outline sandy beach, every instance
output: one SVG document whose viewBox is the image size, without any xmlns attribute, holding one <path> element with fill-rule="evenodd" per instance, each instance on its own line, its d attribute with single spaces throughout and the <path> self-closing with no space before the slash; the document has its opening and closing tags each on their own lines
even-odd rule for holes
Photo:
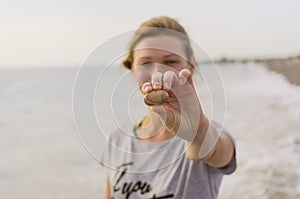
<svg viewBox="0 0 300 199">
<path fill-rule="evenodd" d="M 300 56 L 296 56 L 298 57 L 294 57 L 283 59 L 278 59 L 263 61 L 263 62 L 269 70 L 277 72 L 285 76 L 288 81 L 293 84 L 300 85 Z"/>
</svg>

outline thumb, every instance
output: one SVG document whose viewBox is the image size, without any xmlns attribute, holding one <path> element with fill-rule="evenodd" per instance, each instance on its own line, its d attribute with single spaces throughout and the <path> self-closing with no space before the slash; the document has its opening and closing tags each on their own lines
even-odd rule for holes
<svg viewBox="0 0 300 199">
<path fill-rule="evenodd" d="M 163 105 L 158 105 L 160 106 L 153 106 L 151 107 L 151 111 L 159 115 L 161 121 L 169 130 L 173 131 L 175 130 L 175 126 L 173 125 L 177 122 L 174 121 L 174 115 L 171 110 L 166 109 Z"/>
</svg>

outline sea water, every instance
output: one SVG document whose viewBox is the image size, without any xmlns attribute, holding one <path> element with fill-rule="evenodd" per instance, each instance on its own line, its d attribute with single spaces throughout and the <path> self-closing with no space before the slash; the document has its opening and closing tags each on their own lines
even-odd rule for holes
<svg viewBox="0 0 300 199">
<path fill-rule="evenodd" d="M 0 68 L 0 110 L 1 114 L 0 123 L 0 195 L 4 198 L 94 198 L 103 198 L 106 177 L 104 170 L 97 161 L 86 151 L 85 140 L 80 140 L 74 124 L 72 106 L 72 92 L 75 79 L 78 68 L 67 67 L 55 68 Z M 234 174 L 224 177 L 221 187 L 219 198 L 229 199 L 236 198 L 258 198 L 262 199 L 287 198 L 300 198 L 300 192 L 300 86 L 291 85 L 282 75 L 267 70 L 264 66 L 253 63 L 235 63 L 231 64 L 207 65 L 200 66 L 202 71 L 207 76 L 218 71 L 218 87 L 220 95 L 213 95 L 217 100 L 213 101 L 207 98 L 207 84 L 199 83 L 197 90 L 204 110 L 207 114 L 221 122 L 232 134 L 236 140 L 238 168 Z M 118 103 L 123 102 L 120 96 L 124 96 L 128 88 L 134 88 L 130 75 L 117 67 L 104 75 L 115 77 L 106 79 L 104 87 L 98 86 L 95 93 L 99 102 L 95 104 L 98 108 L 98 119 L 104 128 L 108 128 L 117 122 L 122 123 L 123 117 L 133 122 L 140 118 L 146 111 L 135 111 L 135 105 L 143 108 L 143 104 L 135 103 L 142 98 L 135 89 L 131 94 L 124 109 L 118 110 Z M 113 109 L 118 114 L 116 120 L 112 121 L 109 111 Z M 217 107 L 222 110 L 213 115 L 212 107 Z M 99 147 L 104 143 L 99 139 Z M 215 104 L 218 99 L 221 106 Z M 111 95 L 113 88 L 115 95 Z M 118 85 L 111 87 L 106 85 Z"/>
</svg>

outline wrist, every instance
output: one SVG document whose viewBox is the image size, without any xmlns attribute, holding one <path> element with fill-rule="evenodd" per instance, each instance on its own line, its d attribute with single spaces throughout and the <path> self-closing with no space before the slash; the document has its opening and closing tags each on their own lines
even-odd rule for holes
<svg viewBox="0 0 300 199">
<path fill-rule="evenodd" d="M 201 144 L 198 155 L 199 159 L 203 159 L 211 155 L 212 155 L 219 138 L 220 138 L 221 133 L 215 126 L 211 120 L 210 119 L 208 126 L 203 140 Z"/>
<path fill-rule="evenodd" d="M 207 158 L 214 154 L 215 148 L 216 145 L 219 139 L 221 133 L 219 132 L 211 120 L 206 119 L 202 125 L 203 125 L 201 129 L 197 132 L 197 135 L 192 142 L 186 141 L 186 154 L 189 158 L 190 159 L 196 161 L 202 160 Z"/>
</svg>

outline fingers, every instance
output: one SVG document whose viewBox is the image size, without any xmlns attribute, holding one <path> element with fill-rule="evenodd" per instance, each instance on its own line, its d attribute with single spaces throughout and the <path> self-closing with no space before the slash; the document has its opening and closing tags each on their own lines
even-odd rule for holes
<svg viewBox="0 0 300 199">
<path fill-rule="evenodd" d="M 172 71 L 168 71 L 163 74 L 159 72 L 153 73 L 151 77 L 151 82 L 147 82 L 142 85 L 142 91 L 144 94 L 163 89 L 164 90 L 169 90 L 173 87 L 179 84 L 180 85 L 184 85 L 191 76 L 192 72 L 188 69 L 184 69 L 179 72 L 178 76 Z"/>
<path fill-rule="evenodd" d="M 147 82 L 143 84 L 142 87 L 142 92 L 146 94 L 147 93 L 151 92 L 153 89 L 152 90 L 152 86 L 151 82 Z"/>
<path fill-rule="evenodd" d="M 158 90 L 162 89 L 163 83 L 162 85 L 163 81 L 162 83 L 163 74 L 159 72 L 154 73 L 151 77 L 151 81 L 153 90 Z"/>
<path fill-rule="evenodd" d="M 168 71 L 164 74 L 163 79 L 163 88 L 167 90 L 169 90 L 173 87 L 171 86 L 174 86 L 178 84 L 178 79 L 176 75 L 173 71 Z"/>
<path fill-rule="evenodd" d="M 159 72 L 154 73 L 151 77 L 151 82 L 147 82 L 142 85 L 142 91 L 144 94 L 149 93 L 156 90 L 160 90 L 162 89 L 169 90 L 174 86 L 178 84 L 178 78 L 176 74 L 172 71 L 167 71 L 167 72 L 163 74 Z"/>
<path fill-rule="evenodd" d="M 183 85 L 186 84 L 187 81 L 192 74 L 190 70 L 188 69 L 184 69 L 180 71 L 179 74 L 179 85 Z"/>
<path fill-rule="evenodd" d="M 147 82 L 142 85 L 142 91 L 144 94 L 149 93 L 155 90 L 159 90 L 162 89 L 163 85 L 162 78 L 163 78 L 163 74 L 159 72 L 155 72 L 157 73 L 153 73 L 151 77 L 151 82 Z"/>
</svg>

